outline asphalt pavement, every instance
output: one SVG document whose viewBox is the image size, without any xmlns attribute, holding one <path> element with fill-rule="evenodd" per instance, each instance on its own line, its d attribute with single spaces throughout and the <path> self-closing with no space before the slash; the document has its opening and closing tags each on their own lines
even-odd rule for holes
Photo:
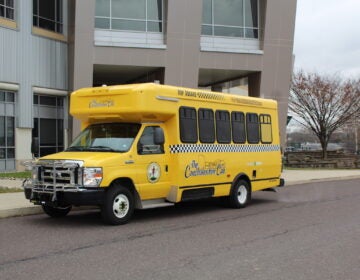
<svg viewBox="0 0 360 280">
<path fill-rule="evenodd" d="M 343 169 L 345 170 L 333 169 L 324 170 L 320 169 L 301 169 L 289 170 L 285 169 L 282 176 L 285 180 L 285 186 L 299 185 L 314 182 L 332 181 L 341 180 L 346 180 L 360 178 L 360 169 L 353 170 Z M 23 192 L 16 192 L 12 193 L 0 193 L 0 218 L 38 214 L 43 212 L 40 206 L 36 206 L 26 200 Z M 18 189 L 22 189 L 22 184 L 23 180 L 15 179 L 0 179 L 0 187 L 5 188 Z"/>
<path fill-rule="evenodd" d="M 328 280 L 333 279 L 359 280 L 360 270 L 360 179 L 350 180 L 317 182 L 313 180 L 309 183 L 280 188 L 277 193 L 267 192 L 256 192 L 250 205 L 243 209 L 232 209 L 217 200 L 181 203 L 175 207 L 152 209 L 136 212 L 131 222 L 125 226 L 110 226 L 102 224 L 100 212 L 95 210 L 71 212 L 66 218 L 52 219 L 43 214 L 12 218 L 0 219 L 0 280 L 50 279 L 55 280 L 71 279 L 84 280 L 94 279 L 169 280 L 232 280 L 237 279 L 266 280 Z"/>
</svg>

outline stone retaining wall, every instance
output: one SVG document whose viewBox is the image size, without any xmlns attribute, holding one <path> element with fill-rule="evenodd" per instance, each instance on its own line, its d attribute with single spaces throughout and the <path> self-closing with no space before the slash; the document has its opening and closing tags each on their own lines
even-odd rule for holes
<svg viewBox="0 0 360 280">
<path fill-rule="evenodd" d="M 328 152 L 328 157 L 326 160 L 322 159 L 322 153 L 318 151 L 302 151 L 300 152 L 285 152 L 284 157 L 284 165 L 288 167 L 301 168 L 305 168 L 309 167 L 314 168 L 340 168 L 342 169 L 347 168 L 352 169 L 356 168 L 360 168 L 360 156 L 355 155 L 351 154 L 346 154 L 340 151 L 334 152 Z"/>
</svg>

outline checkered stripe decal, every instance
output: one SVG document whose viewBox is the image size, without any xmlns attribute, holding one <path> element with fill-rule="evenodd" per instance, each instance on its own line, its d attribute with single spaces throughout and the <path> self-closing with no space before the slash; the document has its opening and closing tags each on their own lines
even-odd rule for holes
<svg viewBox="0 0 360 280">
<path fill-rule="evenodd" d="M 210 153 L 227 152 L 231 153 L 236 152 L 271 152 L 280 150 L 280 145 L 246 145 L 224 144 L 180 144 L 176 145 L 170 145 L 170 153 L 174 154 L 175 153 Z"/>
</svg>

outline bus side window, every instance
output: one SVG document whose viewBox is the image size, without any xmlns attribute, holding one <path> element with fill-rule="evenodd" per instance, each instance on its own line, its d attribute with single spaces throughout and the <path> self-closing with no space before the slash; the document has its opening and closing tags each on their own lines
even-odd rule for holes
<svg viewBox="0 0 360 280">
<path fill-rule="evenodd" d="M 196 109 L 191 107 L 186 107 L 182 106 L 179 110 L 180 133 L 180 138 L 183 143 L 196 143 L 198 140 L 197 119 L 197 116 Z"/>
<path fill-rule="evenodd" d="M 272 143 L 272 133 L 271 116 L 269 115 L 261 114 L 260 117 L 260 130 L 261 142 L 265 144 L 269 144 Z"/>
<path fill-rule="evenodd" d="M 214 113 L 211 109 L 207 109 L 201 108 L 198 110 L 198 114 L 199 134 L 199 138 L 201 143 L 214 143 L 215 141 L 215 132 L 214 117 Z"/>
<path fill-rule="evenodd" d="M 255 113 L 247 113 L 246 115 L 246 119 L 247 137 L 248 143 L 253 144 L 258 144 L 259 142 L 259 118 L 257 114 Z"/>
<path fill-rule="evenodd" d="M 143 154 L 141 155 L 150 154 L 160 154 L 164 153 L 164 149 L 163 144 L 161 145 L 155 143 L 154 135 L 155 129 L 157 127 L 151 126 L 145 128 L 140 138 L 137 146 L 138 152 L 138 154 Z"/>
<path fill-rule="evenodd" d="M 243 112 L 235 112 L 235 111 L 231 113 L 232 135 L 233 141 L 235 143 L 240 143 L 242 144 L 246 142 L 246 137 L 245 120 L 245 116 Z"/>
<path fill-rule="evenodd" d="M 228 111 L 222 110 L 217 110 L 216 113 L 216 128 L 217 142 L 220 143 L 230 143 L 231 141 L 231 134 L 230 119 L 230 115 Z"/>
</svg>

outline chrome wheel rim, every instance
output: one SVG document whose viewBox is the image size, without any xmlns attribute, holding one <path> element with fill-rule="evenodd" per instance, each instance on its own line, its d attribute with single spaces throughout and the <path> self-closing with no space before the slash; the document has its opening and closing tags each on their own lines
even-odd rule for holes
<svg viewBox="0 0 360 280">
<path fill-rule="evenodd" d="M 120 194 L 116 196 L 113 203 L 113 211 L 114 215 L 118 218 L 124 218 L 127 214 L 129 211 L 129 199 L 124 194 Z"/>
<path fill-rule="evenodd" d="M 240 204 L 244 204 L 246 202 L 247 198 L 247 188 L 243 185 L 239 186 L 239 187 L 237 191 L 237 197 L 238 201 Z"/>
</svg>

